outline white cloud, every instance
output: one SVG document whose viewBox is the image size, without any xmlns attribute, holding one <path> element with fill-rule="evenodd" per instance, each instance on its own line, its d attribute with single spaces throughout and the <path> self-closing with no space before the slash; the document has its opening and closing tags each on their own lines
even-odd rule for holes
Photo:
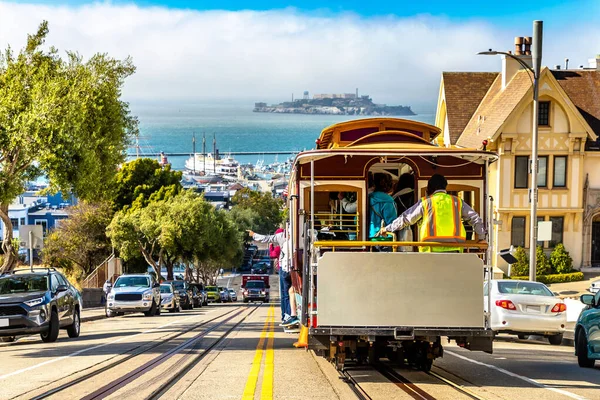
<svg viewBox="0 0 600 400">
<path fill-rule="evenodd" d="M 437 97 L 441 71 L 462 70 L 499 70 L 500 58 L 475 56 L 476 52 L 490 48 L 506 50 L 511 49 L 513 36 L 530 32 L 530 25 L 517 32 L 480 21 L 455 22 L 442 17 L 418 16 L 409 18 L 387 17 L 362 17 L 351 14 L 322 15 L 301 13 L 291 9 L 261 12 L 195 11 L 103 3 L 77 7 L 14 4 L 0 2 L 0 47 L 22 48 L 27 33 L 33 33 L 41 20 L 48 20 L 50 25 L 48 43 L 62 50 L 75 50 L 86 56 L 102 51 L 120 59 L 130 54 L 139 70 L 127 81 L 125 94 L 128 99 L 163 100 L 225 98 L 238 98 L 251 101 L 288 99 L 293 92 L 299 97 L 304 89 L 312 92 L 353 92 L 355 88 L 372 96 L 376 102 L 399 103 L 431 107 Z M 600 51 L 600 31 L 594 27 L 596 33 L 583 26 L 570 31 L 562 26 L 561 33 L 546 35 L 544 56 L 552 65 L 569 56 L 575 66 Z M 549 43 L 548 38 L 555 38 L 555 43 Z"/>
</svg>

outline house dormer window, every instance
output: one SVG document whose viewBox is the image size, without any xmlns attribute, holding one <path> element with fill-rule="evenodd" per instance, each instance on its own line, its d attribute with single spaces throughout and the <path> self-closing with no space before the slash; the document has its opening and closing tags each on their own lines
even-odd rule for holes
<svg viewBox="0 0 600 400">
<path fill-rule="evenodd" d="M 550 102 L 548 101 L 543 101 L 538 103 L 538 125 L 541 126 L 549 126 L 550 116 Z"/>
</svg>

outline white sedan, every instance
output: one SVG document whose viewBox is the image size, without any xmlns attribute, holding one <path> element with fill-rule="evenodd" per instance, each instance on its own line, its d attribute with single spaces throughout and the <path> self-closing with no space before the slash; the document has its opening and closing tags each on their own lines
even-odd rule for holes
<svg viewBox="0 0 600 400">
<path fill-rule="evenodd" d="M 600 291 L 600 280 L 598 280 L 593 282 L 592 282 L 588 290 L 590 292 L 595 294 L 596 293 L 599 291 Z"/>
<path fill-rule="evenodd" d="M 538 282 L 511 280 L 491 280 L 491 328 L 496 333 L 503 333 L 516 334 L 521 340 L 533 334 L 547 337 L 552 345 L 561 345 L 566 323 L 566 305 L 561 299 L 556 297 L 544 284 Z M 484 310 L 488 310 L 488 289 L 486 281 L 484 288 Z"/>
</svg>

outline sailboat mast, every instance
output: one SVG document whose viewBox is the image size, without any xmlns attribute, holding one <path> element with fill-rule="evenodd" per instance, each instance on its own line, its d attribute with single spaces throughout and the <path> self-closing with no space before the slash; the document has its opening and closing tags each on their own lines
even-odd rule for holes
<svg viewBox="0 0 600 400">
<path fill-rule="evenodd" d="M 193 133 L 193 173 L 196 173 L 196 142 L 195 133 Z"/>
<path fill-rule="evenodd" d="M 216 135 L 214 132 L 213 134 L 213 171 L 216 175 L 216 139 Z"/>
<path fill-rule="evenodd" d="M 202 152 L 203 158 L 203 173 L 207 172 L 206 171 L 206 141 L 205 134 L 203 131 L 203 148 Z"/>
</svg>

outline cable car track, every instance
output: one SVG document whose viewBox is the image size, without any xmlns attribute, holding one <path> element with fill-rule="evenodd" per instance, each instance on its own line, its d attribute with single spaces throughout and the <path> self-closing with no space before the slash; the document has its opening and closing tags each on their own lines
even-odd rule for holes
<svg viewBox="0 0 600 400">
<path fill-rule="evenodd" d="M 97 364 L 73 373 L 75 374 L 80 373 L 112 359 L 131 352 L 131 353 L 108 364 L 62 384 L 33 397 L 30 397 L 31 400 L 39 400 L 44 399 L 68 389 L 97 376 L 141 355 L 146 354 L 155 349 L 179 338 L 184 335 L 213 322 L 220 318 L 226 317 L 233 313 L 236 313 L 225 320 L 228 321 L 232 318 L 240 314 L 249 307 L 240 305 L 240 306 L 207 320 L 199 322 L 175 334 L 154 342 L 149 346 L 138 346 L 125 352 L 109 358 Z M 18 395 L 12 398 L 18 398 L 26 396 L 32 392 L 42 389 L 44 387 L 39 387 Z M 226 322 L 222 322 L 209 329 L 212 331 Z M 208 333 L 206 329 L 198 334 Z M 59 378 L 56 382 L 63 380 L 65 378 Z"/>
</svg>

